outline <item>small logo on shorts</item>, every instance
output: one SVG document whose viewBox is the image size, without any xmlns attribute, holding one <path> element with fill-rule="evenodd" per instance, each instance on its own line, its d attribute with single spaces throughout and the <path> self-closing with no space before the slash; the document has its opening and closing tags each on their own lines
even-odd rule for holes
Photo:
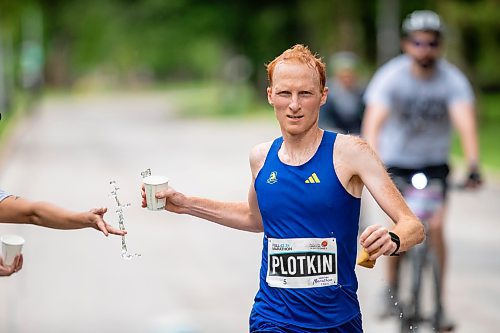
<svg viewBox="0 0 500 333">
<path fill-rule="evenodd" d="M 267 179 L 267 183 L 269 184 L 273 184 L 277 182 L 278 181 L 277 177 L 277 173 L 276 171 L 272 171 L 270 174 L 269 178 Z"/>
</svg>

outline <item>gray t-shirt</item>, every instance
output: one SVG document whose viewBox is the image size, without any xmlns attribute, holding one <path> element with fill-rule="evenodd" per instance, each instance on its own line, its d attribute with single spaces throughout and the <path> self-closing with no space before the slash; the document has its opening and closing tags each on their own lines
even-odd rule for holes
<svg viewBox="0 0 500 333">
<path fill-rule="evenodd" d="M 6 198 L 12 195 L 6 192 L 0 188 L 0 202 L 1 202 Z"/>
<path fill-rule="evenodd" d="M 449 114 L 449 107 L 458 102 L 474 102 L 474 94 L 468 81 L 459 69 L 443 59 L 438 60 L 436 73 L 428 79 L 421 79 L 414 76 L 411 72 L 411 58 L 406 55 L 401 55 L 384 64 L 375 74 L 368 86 L 363 99 L 367 105 L 373 103 L 382 105 L 391 111 L 381 130 L 378 149 L 381 158 L 386 165 L 407 168 L 416 168 L 447 163 L 451 141 L 451 124 Z"/>
</svg>

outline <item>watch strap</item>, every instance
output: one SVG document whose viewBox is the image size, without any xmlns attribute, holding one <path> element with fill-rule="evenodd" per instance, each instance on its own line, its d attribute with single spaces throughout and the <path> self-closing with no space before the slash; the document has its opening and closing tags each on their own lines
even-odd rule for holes
<svg viewBox="0 0 500 333">
<path fill-rule="evenodd" d="M 389 234 L 390 236 L 392 241 L 396 244 L 396 248 L 395 251 L 389 256 L 399 256 L 399 254 L 398 252 L 400 248 L 400 239 L 398 235 L 390 231 L 389 230 Z"/>
</svg>

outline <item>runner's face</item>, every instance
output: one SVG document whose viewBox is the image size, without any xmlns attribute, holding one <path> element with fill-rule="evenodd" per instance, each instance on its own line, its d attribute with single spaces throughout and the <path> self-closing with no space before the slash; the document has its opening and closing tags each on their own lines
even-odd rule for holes
<svg viewBox="0 0 500 333">
<path fill-rule="evenodd" d="M 404 46 L 405 52 L 412 57 L 417 64 L 421 67 L 425 69 L 429 68 L 433 68 L 437 60 L 441 55 L 441 39 L 433 32 L 418 31 L 411 33 L 405 41 Z"/>
<path fill-rule="evenodd" d="M 305 132 L 317 125 L 320 106 L 325 103 L 327 94 L 327 87 L 321 92 L 319 75 L 315 69 L 305 64 L 293 61 L 285 61 L 277 64 L 273 75 L 273 85 L 267 89 L 268 99 L 269 103 L 274 106 L 276 116 L 282 130 L 290 134 L 300 134 Z"/>
</svg>

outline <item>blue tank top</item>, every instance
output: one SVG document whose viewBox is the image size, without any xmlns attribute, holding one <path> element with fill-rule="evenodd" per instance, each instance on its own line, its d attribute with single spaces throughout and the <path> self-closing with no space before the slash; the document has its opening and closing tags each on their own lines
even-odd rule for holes
<svg viewBox="0 0 500 333">
<path fill-rule="evenodd" d="M 316 154 L 305 164 L 298 166 L 285 165 L 278 157 L 278 152 L 283 142 L 283 138 L 278 138 L 273 142 L 265 161 L 255 180 L 255 188 L 264 228 L 264 233 L 260 279 L 260 288 L 254 300 L 253 310 L 263 317 L 276 322 L 294 325 L 302 328 L 319 329 L 331 328 L 343 324 L 359 314 L 360 310 L 356 292 L 358 284 L 354 269 L 356 257 L 360 207 L 360 200 L 348 193 L 338 179 L 333 166 L 333 150 L 336 134 L 325 130 Z"/>
</svg>

